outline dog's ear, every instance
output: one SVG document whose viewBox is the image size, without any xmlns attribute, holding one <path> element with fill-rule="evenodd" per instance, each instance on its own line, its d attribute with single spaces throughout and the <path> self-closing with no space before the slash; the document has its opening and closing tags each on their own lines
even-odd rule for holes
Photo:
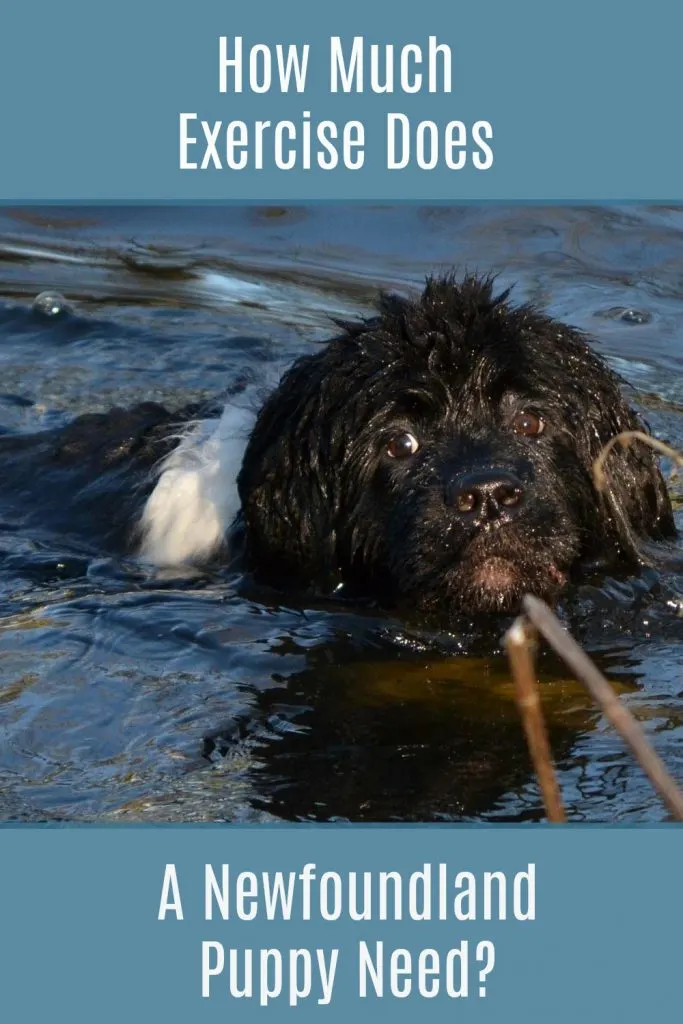
<svg viewBox="0 0 683 1024">
<path fill-rule="evenodd" d="M 598 492 L 598 501 L 606 516 L 606 531 L 617 544 L 623 555 L 634 561 L 644 561 L 643 541 L 667 539 L 676 535 L 670 499 L 656 454 L 645 442 L 631 441 L 628 445 L 615 444 L 605 460 L 605 481 L 603 489 Z M 624 398 L 618 378 L 601 366 L 602 373 L 593 375 L 591 406 L 595 413 L 585 421 L 585 442 L 589 455 L 587 467 L 594 481 L 594 466 L 604 447 L 612 438 L 624 432 L 635 431 L 649 432 L 646 424 Z"/>
<path fill-rule="evenodd" d="M 323 463 L 329 462 L 326 448 L 335 448 L 334 416 L 328 415 L 330 348 L 310 356 L 305 356 L 294 363 L 261 409 L 247 446 L 237 482 L 244 522 L 246 555 L 249 565 L 266 567 L 270 578 L 295 584 L 298 579 L 308 584 L 318 579 L 324 587 L 335 571 L 336 540 L 334 514 L 339 498 L 329 490 L 337 485 L 323 471 Z"/>
<path fill-rule="evenodd" d="M 620 547 L 630 557 L 640 561 L 644 561 L 643 540 L 661 540 L 676 536 L 676 530 L 669 496 L 655 453 L 642 441 L 632 441 L 625 446 L 616 444 L 606 459 L 606 485 L 602 494 L 615 528 Z M 633 413 L 624 429 L 647 432 L 646 427 Z"/>
</svg>

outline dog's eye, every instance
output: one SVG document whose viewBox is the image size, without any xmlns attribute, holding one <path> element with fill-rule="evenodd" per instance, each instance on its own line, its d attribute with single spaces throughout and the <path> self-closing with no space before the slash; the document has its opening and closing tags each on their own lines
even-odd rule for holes
<svg viewBox="0 0 683 1024">
<path fill-rule="evenodd" d="M 413 434 L 406 432 L 393 437 L 387 446 L 386 451 L 387 455 L 393 458 L 404 458 L 415 454 L 419 447 L 419 443 Z"/>
<path fill-rule="evenodd" d="M 515 433 L 525 436 L 537 436 L 543 433 L 545 427 L 545 423 L 542 417 L 535 413 L 527 411 L 521 411 L 515 415 L 512 421 L 512 426 Z"/>
</svg>

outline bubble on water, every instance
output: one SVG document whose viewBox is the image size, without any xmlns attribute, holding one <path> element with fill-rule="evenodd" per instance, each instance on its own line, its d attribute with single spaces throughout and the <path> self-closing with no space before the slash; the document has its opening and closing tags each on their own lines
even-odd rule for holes
<svg viewBox="0 0 683 1024">
<path fill-rule="evenodd" d="M 60 293 L 53 291 L 44 291 L 37 296 L 33 302 L 32 307 L 33 312 L 47 318 L 54 318 L 68 316 L 71 312 L 71 308 L 66 299 Z"/>
<path fill-rule="evenodd" d="M 622 313 L 620 319 L 626 323 L 638 325 L 650 323 L 652 319 L 651 313 L 644 311 L 633 309 L 625 309 Z"/>
</svg>

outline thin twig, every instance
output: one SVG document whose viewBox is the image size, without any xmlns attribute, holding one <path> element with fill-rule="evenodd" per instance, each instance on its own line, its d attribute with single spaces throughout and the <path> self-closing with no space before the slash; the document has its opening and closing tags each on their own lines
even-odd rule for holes
<svg viewBox="0 0 683 1024">
<path fill-rule="evenodd" d="M 548 820 L 552 822 L 566 822 L 566 817 L 559 788 L 552 763 L 551 750 L 535 677 L 532 653 L 532 641 L 524 619 L 519 617 L 506 633 L 504 638 L 516 687 L 516 696 L 532 760 L 539 783 Z"/>
<path fill-rule="evenodd" d="M 527 594 L 523 601 L 523 610 L 536 628 L 545 638 L 581 681 L 614 727 L 627 744 L 668 808 L 677 820 L 683 821 L 683 795 L 661 760 L 649 743 L 640 725 L 629 710 L 622 704 L 609 683 L 545 603 L 536 597 Z"/>
<path fill-rule="evenodd" d="M 654 450 L 671 459 L 679 466 L 683 468 L 683 455 L 665 443 L 640 430 L 633 430 L 620 433 L 609 440 L 593 463 L 593 476 L 596 488 L 599 492 L 606 488 L 605 462 L 610 452 L 618 444 L 625 448 L 633 441 L 638 440 L 648 445 Z"/>
</svg>

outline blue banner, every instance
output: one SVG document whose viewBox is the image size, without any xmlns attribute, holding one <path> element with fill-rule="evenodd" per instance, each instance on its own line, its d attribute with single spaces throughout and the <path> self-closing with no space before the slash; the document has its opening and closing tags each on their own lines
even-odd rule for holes
<svg viewBox="0 0 683 1024">
<path fill-rule="evenodd" d="M 445 200 L 669 200 L 679 197 L 683 142 L 678 131 L 679 51 L 683 12 L 669 0 L 615 6 L 582 0 L 552 9 L 541 0 L 479 4 L 445 0 L 402 5 L 347 0 L 336 11 L 315 0 L 247 5 L 215 0 L 148 2 L 121 0 L 114 8 L 95 11 L 89 0 L 65 0 L 57 7 L 39 0 L 12 0 L 3 6 L 0 52 L 0 122 L 5 154 L 0 172 L 0 196 L 4 201 L 141 202 L 356 199 Z"/>
<path fill-rule="evenodd" d="M 574 1022 L 580 1015 L 637 1023 L 654 1010 L 664 1019 L 675 1016 L 678 1004 L 678 926 L 683 904 L 678 876 L 683 839 L 680 829 L 466 828 L 215 828 L 4 829 L 2 833 L 3 1006 L 31 1022 L 60 1010 L 76 1023 L 96 1017 L 106 1023 L 150 1013 L 163 1020 L 310 1020 L 323 1011 L 330 1020 L 374 1020 L 386 1013 L 399 1020 L 508 1020 Z"/>
</svg>

